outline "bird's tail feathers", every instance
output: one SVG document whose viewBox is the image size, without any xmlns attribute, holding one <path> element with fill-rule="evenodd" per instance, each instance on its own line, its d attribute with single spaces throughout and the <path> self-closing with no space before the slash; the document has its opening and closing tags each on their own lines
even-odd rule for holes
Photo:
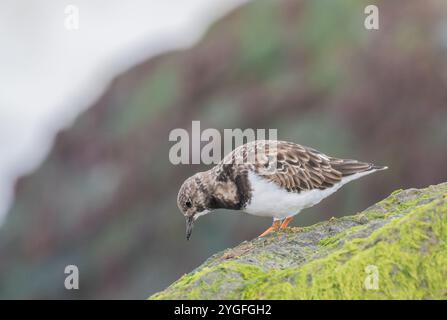
<svg viewBox="0 0 447 320">
<path fill-rule="evenodd" d="M 388 166 L 380 166 L 369 163 L 357 161 L 358 160 L 344 159 L 332 159 L 331 166 L 342 174 L 342 176 L 347 176 L 358 173 L 369 171 L 379 171 L 388 169 Z"/>
<path fill-rule="evenodd" d="M 388 166 L 384 166 L 372 165 L 370 170 L 373 170 L 380 171 L 388 169 Z"/>
</svg>

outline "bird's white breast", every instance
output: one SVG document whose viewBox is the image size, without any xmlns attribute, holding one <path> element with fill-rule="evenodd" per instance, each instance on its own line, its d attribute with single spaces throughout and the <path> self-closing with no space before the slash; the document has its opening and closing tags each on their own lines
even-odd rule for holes
<svg viewBox="0 0 447 320">
<path fill-rule="evenodd" d="M 332 187 L 324 190 L 317 189 L 313 190 L 303 191 L 299 193 L 289 192 L 276 184 L 251 172 L 248 177 L 252 188 L 252 195 L 251 200 L 247 205 L 244 211 L 250 214 L 260 216 L 272 217 L 276 219 L 283 219 L 297 214 L 302 210 L 317 204 L 322 200 L 338 190 L 342 186 L 346 183 L 376 171 L 372 170 L 351 175 L 343 179 Z"/>
</svg>

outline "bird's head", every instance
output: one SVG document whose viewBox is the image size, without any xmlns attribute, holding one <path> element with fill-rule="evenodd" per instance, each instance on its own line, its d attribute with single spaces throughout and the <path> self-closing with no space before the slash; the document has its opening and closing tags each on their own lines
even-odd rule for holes
<svg viewBox="0 0 447 320">
<path fill-rule="evenodd" d="M 180 188 L 177 199 L 177 205 L 184 216 L 186 220 L 186 237 L 188 241 L 190 238 L 195 220 L 200 216 L 210 212 L 209 208 L 207 208 L 207 204 L 209 197 L 209 193 L 206 182 L 207 180 L 206 172 L 200 172 L 189 178 L 184 182 Z"/>
</svg>

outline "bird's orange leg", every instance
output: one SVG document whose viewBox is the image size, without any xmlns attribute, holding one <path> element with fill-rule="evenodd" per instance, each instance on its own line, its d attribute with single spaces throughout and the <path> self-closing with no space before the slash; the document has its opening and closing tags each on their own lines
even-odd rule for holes
<svg viewBox="0 0 447 320">
<path fill-rule="evenodd" d="M 280 229 L 282 230 L 286 228 L 293 219 L 293 215 L 292 217 L 289 217 L 283 220 L 282 224 L 280 225 Z"/>
<path fill-rule="evenodd" d="M 270 227 L 259 236 L 259 237 L 263 237 L 271 233 L 272 232 L 276 231 L 280 228 L 281 224 L 281 221 L 279 220 L 275 220 L 272 225 L 271 227 Z"/>
</svg>

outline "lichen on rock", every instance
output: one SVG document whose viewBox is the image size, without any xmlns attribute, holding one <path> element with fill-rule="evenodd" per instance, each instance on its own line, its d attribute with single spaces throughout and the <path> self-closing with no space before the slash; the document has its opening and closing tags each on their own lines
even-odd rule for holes
<svg viewBox="0 0 447 320">
<path fill-rule="evenodd" d="M 163 291 L 153 295 L 150 299 L 447 299 L 447 182 L 423 189 L 396 190 L 389 197 L 358 214 L 322 222 L 306 228 L 293 228 L 249 241 L 214 255 L 189 274 L 184 276 Z"/>
</svg>

